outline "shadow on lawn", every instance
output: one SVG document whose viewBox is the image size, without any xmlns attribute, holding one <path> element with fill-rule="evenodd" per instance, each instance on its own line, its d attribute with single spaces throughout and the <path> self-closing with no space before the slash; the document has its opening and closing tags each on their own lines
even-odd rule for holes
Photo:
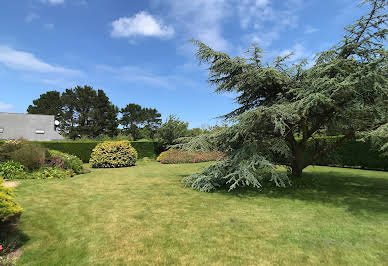
<svg viewBox="0 0 388 266">
<path fill-rule="evenodd" d="M 292 186 L 285 188 L 262 188 L 260 191 L 251 189 L 240 189 L 229 193 L 222 191 L 219 193 L 224 193 L 230 196 L 235 196 L 244 198 L 255 197 L 280 198 L 286 198 L 296 200 L 315 202 L 326 204 L 331 204 L 335 206 L 344 206 L 348 208 L 345 210 L 351 213 L 360 215 L 368 213 L 388 213 L 388 178 L 369 177 L 352 172 L 342 172 L 338 171 L 328 172 L 323 172 L 314 171 L 314 173 L 305 172 L 300 180 L 293 180 Z"/>
<path fill-rule="evenodd" d="M 3 246 L 2 255 L 4 255 L 10 259 L 17 259 L 21 254 L 20 249 L 26 242 L 30 240 L 30 238 L 22 231 L 18 229 L 17 229 L 12 232 L 7 234 L 0 234 L 0 242 Z M 2 265 L 1 262 L 0 265 Z"/>
</svg>

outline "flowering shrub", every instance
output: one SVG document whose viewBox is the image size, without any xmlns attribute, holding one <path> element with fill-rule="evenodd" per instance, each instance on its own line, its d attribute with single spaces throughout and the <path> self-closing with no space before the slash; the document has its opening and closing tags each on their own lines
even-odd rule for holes
<svg viewBox="0 0 388 266">
<path fill-rule="evenodd" d="M 158 161 L 164 164 L 172 164 L 177 163 L 175 164 L 184 163 L 196 163 L 203 162 L 220 160 L 224 158 L 224 154 L 223 153 L 218 151 L 196 152 L 191 152 L 183 150 L 171 149 L 168 150 L 164 152 L 163 152 L 158 156 L 157 161 Z"/>
<path fill-rule="evenodd" d="M 112 168 L 132 166 L 135 165 L 137 158 L 137 153 L 135 149 L 131 146 L 130 142 L 126 141 L 109 141 L 102 143 L 98 144 L 93 150 L 90 161 L 92 167 L 97 168 Z"/>
<path fill-rule="evenodd" d="M 0 177 L 4 178 L 9 180 L 17 178 L 21 178 L 25 171 L 25 167 L 21 164 L 18 162 L 10 161 L 6 161 L 8 162 L 0 163 Z"/>
<path fill-rule="evenodd" d="M 33 172 L 25 174 L 23 177 L 26 179 L 63 179 L 72 177 L 74 175 L 74 171 L 71 169 L 66 170 L 61 168 L 55 167 L 44 167 L 34 172 Z"/>
<path fill-rule="evenodd" d="M 83 173 L 83 164 L 82 160 L 77 157 L 77 156 L 53 150 L 49 150 L 50 158 L 44 162 L 48 166 L 59 167 L 65 169 L 71 169 L 77 174 Z"/>
</svg>

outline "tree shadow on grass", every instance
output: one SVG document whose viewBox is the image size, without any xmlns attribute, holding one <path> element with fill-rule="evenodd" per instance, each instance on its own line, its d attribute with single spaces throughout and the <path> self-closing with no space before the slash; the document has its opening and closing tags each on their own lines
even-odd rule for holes
<svg viewBox="0 0 388 266">
<path fill-rule="evenodd" d="M 30 240 L 30 238 L 22 231 L 18 229 L 17 229 L 9 233 L 4 233 L 0 234 L 0 242 L 3 246 L 3 250 L 1 251 L 1 255 L 3 255 L 3 259 L 5 259 L 9 265 L 13 265 L 14 261 L 15 260 L 16 260 L 21 256 L 22 252 L 21 248 L 26 242 Z"/>
<path fill-rule="evenodd" d="M 346 211 L 353 214 L 363 215 L 369 213 L 384 213 L 388 214 L 388 178 L 373 177 L 373 170 L 366 177 L 362 172 L 356 173 L 360 170 L 349 172 L 332 170 L 331 172 L 320 171 L 308 172 L 303 174 L 302 178 L 293 181 L 292 186 L 285 188 L 266 187 L 259 190 L 251 189 L 239 189 L 231 192 L 219 191 L 219 193 L 224 193 L 230 196 L 246 198 L 252 197 L 283 198 L 327 204 L 340 207 L 347 207 Z"/>
</svg>

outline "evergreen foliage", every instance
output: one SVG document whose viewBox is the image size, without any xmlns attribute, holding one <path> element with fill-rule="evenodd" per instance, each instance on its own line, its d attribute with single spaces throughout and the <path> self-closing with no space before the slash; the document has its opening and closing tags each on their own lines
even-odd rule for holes
<svg viewBox="0 0 388 266">
<path fill-rule="evenodd" d="M 135 149 L 131 145 L 128 141 L 118 141 L 116 142 L 104 142 L 97 145 L 93 150 L 90 161 L 92 167 L 97 168 L 113 168 L 133 166 L 135 165 L 137 158 L 137 153 Z"/>
<path fill-rule="evenodd" d="M 187 136 L 188 130 L 188 123 L 180 120 L 174 115 L 170 115 L 157 131 L 157 138 L 160 143 L 166 148 L 171 145 L 175 144 L 177 139 Z"/>
<path fill-rule="evenodd" d="M 50 91 L 42 95 L 37 99 L 33 101 L 34 105 L 30 105 L 27 110 L 28 113 L 37 114 L 46 114 L 55 115 L 56 119 L 60 121 L 60 127 L 61 133 L 73 139 L 84 137 L 94 138 L 103 135 L 113 137 L 118 134 L 118 121 L 117 116 L 118 112 L 118 108 L 111 103 L 103 90 L 95 90 L 91 87 L 86 85 L 82 87 L 78 86 L 72 89 L 68 89 L 62 94 L 56 91 Z"/>
<path fill-rule="evenodd" d="M 294 178 L 301 176 L 303 169 L 357 134 L 373 131 L 388 122 L 388 87 L 387 52 L 385 47 L 387 32 L 387 2 L 383 0 L 363 1 L 370 6 L 369 14 L 361 17 L 355 24 L 346 27 L 346 37 L 334 47 L 317 55 L 316 60 L 312 67 L 308 67 L 306 59 L 294 64 L 288 63 L 289 55 L 276 58 L 272 64 L 265 64 L 262 59 L 263 50 L 253 44 L 248 50 L 246 58 L 238 57 L 232 58 L 227 54 L 215 51 L 200 41 L 193 41 L 198 47 L 197 56 L 200 62 L 209 64 L 209 82 L 217 86 L 216 92 L 234 92 L 238 94 L 236 100 L 240 107 L 225 116 L 232 123 L 231 127 L 212 134 L 195 138 L 191 140 L 184 139 L 178 147 L 186 149 L 216 149 L 226 153 L 229 158 L 212 166 L 200 174 L 193 175 L 185 179 L 186 184 L 203 191 L 209 191 L 221 186 L 226 186 L 229 190 L 241 186 L 261 187 L 263 180 L 270 180 L 278 186 L 285 186 L 289 181 L 286 175 L 277 171 L 275 165 L 280 156 Z M 306 159 L 306 147 L 308 140 L 333 127 L 343 135 L 339 140 L 316 150 Z"/>
<path fill-rule="evenodd" d="M 144 138 L 148 138 L 153 139 L 156 131 L 161 124 L 161 115 L 156 109 L 148 108 L 143 108 L 137 104 L 131 103 L 125 107 L 120 110 L 122 117 L 120 120 L 120 124 L 123 125 L 123 132 L 127 134 L 132 136 L 135 140 Z"/>
</svg>

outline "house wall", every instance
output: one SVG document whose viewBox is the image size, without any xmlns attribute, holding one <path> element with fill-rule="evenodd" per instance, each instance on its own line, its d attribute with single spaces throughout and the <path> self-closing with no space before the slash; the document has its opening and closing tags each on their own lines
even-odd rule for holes
<svg viewBox="0 0 388 266">
<path fill-rule="evenodd" d="M 55 131 L 55 124 L 54 126 L 55 118 L 53 115 L 37 115 L 29 114 L 7 113 L 0 113 L 0 139 L 14 139 L 23 138 L 27 140 L 36 141 L 49 141 L 54 140 L 58 141 L 65 140 L 59 133 Z M 37 134 L 37 130 L 45 133 L 43 134 Z"/>
</svg>

